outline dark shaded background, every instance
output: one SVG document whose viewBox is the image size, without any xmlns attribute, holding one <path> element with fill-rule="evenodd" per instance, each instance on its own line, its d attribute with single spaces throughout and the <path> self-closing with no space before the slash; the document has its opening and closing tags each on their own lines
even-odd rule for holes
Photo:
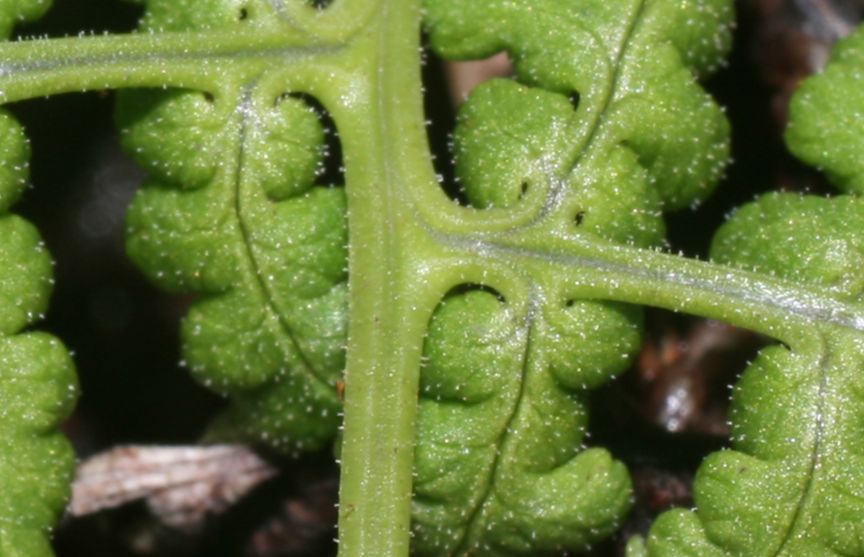
<svg viewBox="0 0 864 557">
<path fill-rule="evenodd" d="M 113 93 L 99 92 L 20 102 L 11 107 L 33 140 L 32 188 L 16 209 L 38 225 L 56 261 L 57 288 L 44 328 L 58 335 L 74 353 L 83 393 L 78 409 L 66 427 L 81 458 L 120 444 L 192 444 L 223 401 L 195 384 L 178 365 L 178 322 L 190 300 L 162 294 L 147 283 L 123 256 L 123 212 L 143 174 L 120 151 L 112 120 Z M 635 371 L 594 393 L 591 444 L 606 446 L 634 470 L 637 503 L 624 533 L 641 532 L 657 512 L 672 504 L 689 505 L 692 474 L 704 454 L 726 445 L 722 431 L 728 387 L 763 340 L 733 330 L 721 349 L 701 355 L 694 353 L 697 336 L 705 334 L 698 320 L 652 310 L 649 315 L 646 348 Z M 730 63 L 707 86 L 728 111 L 733 127 L 734 162 L 717 194 L 696 212 L 684 211 L 669 218 L 670 248 L 704 258 L 711 234 L 731 208 L 770 188 L 825 191 L 823 179 L 788 156 L 781 140 L 788 91 L 812 68 L 809 60 L 838 33 L 817 16 L 824 7 L 848 23 L 859 19 L 860 3 L 850 0 L 745 0 L 739 3 L 739 26 Z M 296 463 L 279 463 L 285 473 L 196 536 L 185 536 L 158 526 L 139 504 L 84 519 L 67 520 L 58 528 L 57 546 L 60 557 L 155 555 L 219 556 L 250 555 L 332 555 L 332 509 L 337 471 L 327 454 L 313 456 Z M 141 7 L 115 0 L 56 0 L 54 10 L 42 20 L 19 30 L 21 35 L 77 35 L 80 30 L 120 32 L 134 28 Z M 426 69 L 431 143 L 437 152 L 445 151 L 453 119 L 440 62 L 431 57 Z M 672 432 L 657 416 L 651 401 L 663 400 L 669 389 L 685 384 L 702 412 L 684 431 Z M 257 553 L 248 549 L 249 536 L 265 527 L 283 527 L 282 537 Z M 309 512 L 302 532 L 295 531 L 296 518 L 286 518 L 286 500 Z M 622 535 L 597 547 L 592 556 L 619 555 Z M 438 156 L 440 174 L 453 178 L 448 156 Z"/>
</svg>

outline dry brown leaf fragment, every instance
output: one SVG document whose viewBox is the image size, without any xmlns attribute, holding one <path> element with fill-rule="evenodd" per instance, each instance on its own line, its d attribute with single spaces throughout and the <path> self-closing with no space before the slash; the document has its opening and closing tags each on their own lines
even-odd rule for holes
<svg viewBox="0 0 864 557">
<path fill-rule="evenodd" d="M 194 531 L 202 526 L 207 516 L 221 513 L 262 482 L 275 476 L 278 470 L 245 445 L 214 445 L 210 446 L 128 446 L 118 447 L 90 458 L 79 465 L 73 485 L 73 495 L 69 510 L 71 515 L 80 516 L 115 507 L 143 498 L 154 514 L 165 524 L 184 531 Z"/>
</svg>

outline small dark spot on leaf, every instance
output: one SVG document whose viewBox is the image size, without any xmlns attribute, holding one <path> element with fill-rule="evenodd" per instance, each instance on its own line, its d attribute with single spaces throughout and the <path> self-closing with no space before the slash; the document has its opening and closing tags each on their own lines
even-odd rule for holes
<svg viewBox="0 0 864 557">
<path fill-rule="evenodd" d="M 326 9 L 332 4 L 334 0 L 307 0 L 307 4 L 311 7 L 317 10 L 321 11 Z"/>
</svg>

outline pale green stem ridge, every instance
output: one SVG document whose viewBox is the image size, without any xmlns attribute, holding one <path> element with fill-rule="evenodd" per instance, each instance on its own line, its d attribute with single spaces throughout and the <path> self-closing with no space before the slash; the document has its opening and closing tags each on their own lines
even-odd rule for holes
<svg viewBox="0 0 864 557">
<path fill-rule="evenodd" d="M 222 79 L 249 72 L 260 73 L 260 68 L 277 62 L 284 66 L 299 63 L 309 64 L 317 56 L 326 56 L 338 51 L 345 43 L 313 39 L 308 34 L 290 32 L 290 27 L 278 32 L 255 30 L 114 35 L 20 41 L 0 44 L 0 102 L 5 103 L 41 96 L 70 92 L 131 87 L 162 87 L 173 86 L 218 91 Z"/>
<path fill-rule="evenodd" d="M 422 132 L 423 114 L 399 103 L 419 103 L 419 9 L 416 2 L 395 1 L 382 3 L 376 22 L 353 46 L 367 54 L 362 59 L 362 87 L 367 94 L 363 103 L 322 99 L 338 124 L 345 154 L 349 233 L 350 314 L 344 414 L 344 439 L 341 451 L 342 473 L 340 488 L 340 555 L 374 557 L 408 555 L 415 422 L 422 338 L 438 295 L 421 300 L 415 294 L 417 278 L 406 264 L 410 252 L 423 242 L 414 217 L 403 202 L 407 177 L 397 161 L 406 158 L 402 138 Z"/>
<path fill-rule="evenodd" d="M 554 240 L 547 237 L 543 245 L 528 240 L 509 242 L 478 241 L 468 248 L 479 256 L 495 258 L 503 255 L 522 262 L 534 277 L 551 272 L 559 282 L 558 290 L 567 298 L 590 298 L 619 301 L 662 308 L 719 319 L 789 342 L 809 336 L 813 326 L 836 327 L 864 331 L 864 307 L 831 296 L 815 288 L 762 274 L 656 251 L 576 238 Z"/>
</svg>

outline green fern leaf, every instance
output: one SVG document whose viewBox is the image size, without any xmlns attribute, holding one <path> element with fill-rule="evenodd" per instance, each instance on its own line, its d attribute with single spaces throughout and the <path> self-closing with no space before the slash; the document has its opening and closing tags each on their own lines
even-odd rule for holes
<svg viewBox="0 0 864 557">
<path fill-rule="evenodd" d="M 40 318 L 46 309 L 53 283 L 51 259 L 34 227 L 22 218 L 8 213 L 10 206 L 16 202 L 25 188 L 28 180 L 29 146 L 20 125 L 5 112 L 0 112 L 0 308 L 0 471 L 0 557 L 47 557 L 53 555 L 50 543 L 51 529 L 66 504 L 75 458 L 69 443 L 58 430 L 59 423 L 70 414 L 77 397 L 77 381 L 70 356 L 58 340 L 42 332 L 21 332 Z M 48 7 L 48 2 L 38 1 L 22 2 L 0 2 L 0 35 L 7 36 L 14 22 L 39 16 Z"/>
<path fill-rule="evenodd" d="M 734 388 L 731 416 L 733 449 L 712 454 L 701 466 L 693 486 L 697 512 L 677 510 L 662 515 L 652 528 L 645 549 L 647 556 L 712 555 L 847 557 L 864 555 L 864 447 L 859 430 L 864 419 L 860 397 L 864 394 L 864 337 L 854 329 L 814 323 L 812 331 L 793 349 L 774 345 L 762 351 Z M 825 294 L 859 308 L 864 292 L 861 270 L 864 259 L 864 203 L 859 197 L 845 196 L 829 199 L 784 193 L 767 195 L 737 211 L 715 236 L 712 252 L 714 260 L 799 282 L 814 294 Z M 832 62 L 823 75 L 808 80 L 795 96 L 787 138 L 793 151 L 814 164 L 823 165 L 838 187 L 858 193 L 864 169 L 852 152 L 861 152 L 860 132 L 864 129 L 860 77 L 864 59 L 859 53 L 864 37 L 861 33 L 840 45 Z"/>
<path fill-rule="evenodd" d="M 128 251 L 133 260 L 159 285 L 171 291 L 201 293 L 183 324 L 184 358 L 195 378 L 232 399 L 232 409 L 217 425 L 213 435 L 260 440 L 286 451 L 317 448 L 332 438 L 337 427 L 338 401 L 334 386 L 344 367 L 346 308 L 346 249 L 345 202 L 341 189 L 313 186 L 322 156 L 324 133 L 315 110 L 287 90 L 244 85 L 211 94 L 184 90 L 123 92 L 117 112 L 125 146 L 151 174 L 151 179 L 135 199 L 128 215 Z M 143 21 L 146 30 L 194 30 L 280 24 L 271 2 L 163 2 L 151 1 Z"/>
<path fill-rule="evenodd" d="M 426 17 L 433 45 L 442 55 L 458 58 L 483 57 L 505 48 L 514 61 L 518 81 L 497 80 L 478 86 L 460 112 L 455 137 L 457 166 L 467 198 L 476 208 L 515 210 L 526 204 L 539 211 L 530 226 L 602 242 L 648 246 L 661 244 L 664 230 L 661 211 L 691 204 L 706 196 L 721 173 L 727 157 L 727 125 L 720 110 L 698 86 L 693 76 L 713 70 L 726 47 L 729 6 L 723 2 L 592 2 L 569 6 L 554 2 L 465 2 L 428 0 Z M 601 448 L 584 448 L 587 391 L 627 367 L 640 342 L 641 313 L 635 306 L 560 297 L 553 277 L 538 277 L 525 308 L 484 291 L 453 294 L 435 313 L 426 344 L 427 363 L 422 372 L 415 475 L 414 544 L 419 555 L 509 555 L 585 548 L 617 527 L 630 505 L 630 480 L 623 466 Z"/>
</svg>

